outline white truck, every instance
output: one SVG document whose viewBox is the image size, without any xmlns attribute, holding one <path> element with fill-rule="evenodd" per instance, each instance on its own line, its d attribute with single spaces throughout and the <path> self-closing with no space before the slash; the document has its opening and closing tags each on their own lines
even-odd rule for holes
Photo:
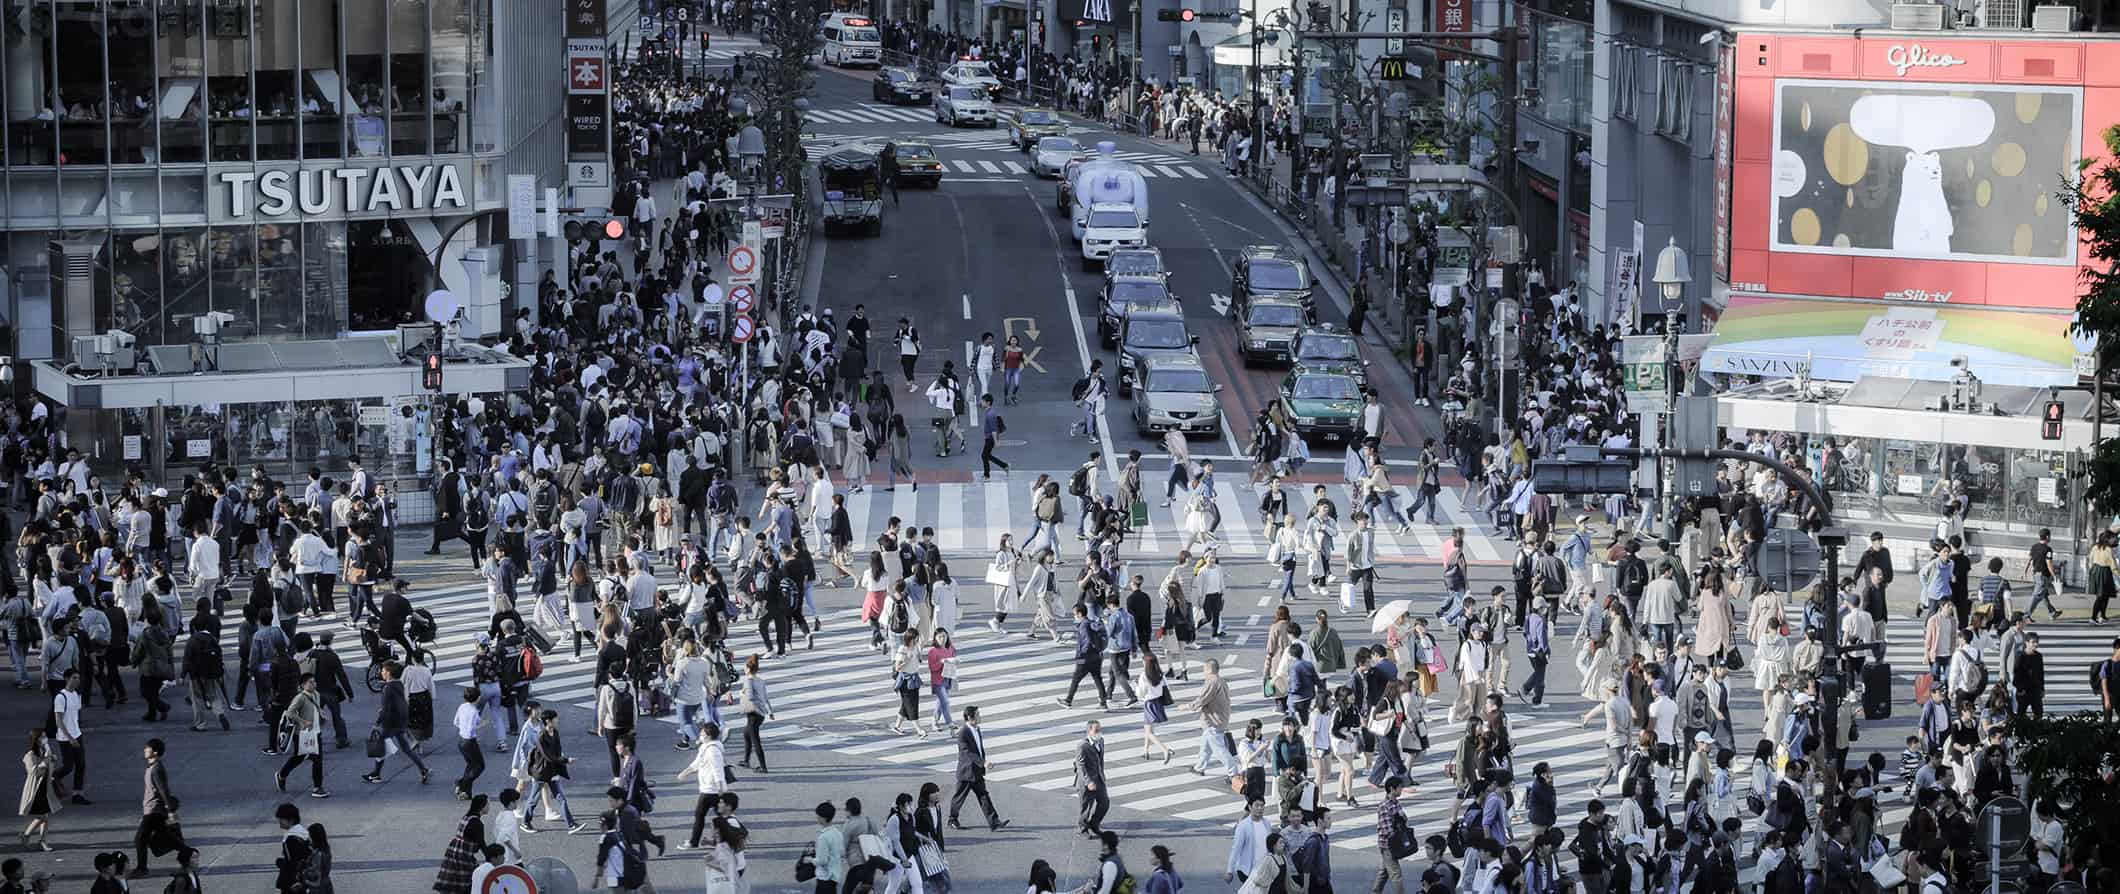
<svg viewBox="0 0 2120 894">
<path fill-rule="evenodd" d="M 1071 214 L 1072 235 L 1079 240 L 1083 237 L 1092 208 L 1115 204 L 1131 205 L 1143 231 L 1147 228 L 1150 218 L 1148 187 L 1137 165 L 1116 159 L 1116 145 L 1108 140 L 1097 144 L 1095 157 L 1073 165 L 1060 185 L 1063 212 Z"/>
</svg>

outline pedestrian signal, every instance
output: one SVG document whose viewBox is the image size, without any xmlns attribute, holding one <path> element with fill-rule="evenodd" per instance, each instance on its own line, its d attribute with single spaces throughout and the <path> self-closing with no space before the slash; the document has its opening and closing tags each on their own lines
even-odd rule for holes
<svg viewBox="0 0 2120 894">
<path fill-rule="evenodd" d="M 423 363 L 423 385 L 428 391 L 439 392 L 443 390 L 443 359 L 441 354 L 437 352 L 430 352 L 425 355 Z"/>
<path fill-rule="evenodd" d="M 2063 402 L 2058 400 L 2050 400 L 2045 405 L 2042 419 L 2041 436 L 2042 440 L 2051 441 L 2057 441 L 2062 440 L 2065 415 L 2065 406 Z"/>
</svg>

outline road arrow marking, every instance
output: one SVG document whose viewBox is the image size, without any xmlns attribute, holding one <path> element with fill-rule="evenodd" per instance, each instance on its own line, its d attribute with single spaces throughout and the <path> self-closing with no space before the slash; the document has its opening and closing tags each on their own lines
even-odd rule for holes
<svg viewBox="0 0 2120 894">
<path fill-rule="evenodd" d="M 1215 312 L 1219 315 L 1227 316 L 1232 300 L 1230 296 L 1219 293 L 1211 293 L 1211 299 Z"/>
<path fill-rule="evenodd" d="M 1023 325 L 1023 333 L 1030 339 L 1036 342 L 1040 337 L 1035 318 L 1025 317 L 1008 317 L 1004 319 L 1004 335 L 1012 338 L 1016 333 L 1016 324 L 1020 321 Z"/>
</svg>

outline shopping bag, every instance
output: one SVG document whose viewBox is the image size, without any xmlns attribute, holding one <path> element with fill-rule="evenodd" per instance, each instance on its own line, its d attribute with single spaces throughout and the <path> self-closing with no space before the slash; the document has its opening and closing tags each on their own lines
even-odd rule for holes
<svg viewBox="0 0 2120 894">
<path fill-rule="evenodd" d="M 1355 591 L 1352 582 L 1343 580 L 1340 589 L 1340 603 L 1343 610 L 1351 610 L 1354 600 L 1354 595 Z"/>
<path fill-rule="evenodd" d="M 1906 881 L 1906 875 L 1894 861 L 1892 855 L 1888 854 L 1876 859 L 1868 868 L 1868 872 L 1876 882 L 1880 891 L 1888 891 Z"/>
<path fill-rule="evenodd" d="M 1134 527 L 1145 527 L 1148 522 L 1148 506 L 1145 500 L 1136 499 L 1130 506 L 1130 524 Z"/>
<path fill-rule="evenodd" d="M 984 582 L 994 586 L 1010 586 L 1013 582 L 1013 577 L 1011 571 L 1002 565 L 997 563 L 989 566 L 984 577 Z"/>
<path fill-rule="evenodd" d="M 1935 681 L 1931 674 L 1920 674 L 1915 678 L 1914 687 L 1914 696 L 1916 704 L 1925 704 L 1928 700 Z"/>
</svg>

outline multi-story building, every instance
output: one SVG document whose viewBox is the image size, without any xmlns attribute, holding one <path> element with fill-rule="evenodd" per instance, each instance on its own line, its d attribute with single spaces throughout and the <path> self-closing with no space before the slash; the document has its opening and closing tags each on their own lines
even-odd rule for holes
<svg viewBox="0 0 2120 894">
<path fill-rule="evenodd" d="M 516 271 L 505 218 L 507 174 L 533 174 L 550 186 L 563 182 L 565 134 L 559 58 L 563 20 L 540 5 L 477 0 L 0 0 L 0 236 L 0 310 L 6 316 L 5 350 L 26 372 L 22 384 L 66 406 L 75 444 L 102 462 L 190 466 L 203 459 L 301 464 L 381 442 L 397 425 L 392 398 L 418 390 L 418 371 L 393 354 L 395 326 L 425 320 L 425 297 L 445 289 L 466 305 L 464 339 L 499 331 Z M 501 391 L 511 364 L 451 363 L 452 390 Z M 190 357 L 199 319 L 222 320 L 210 378 L 194 378 Z M 134 343 L 105 377 L 97 339 Z"/>
</svg>

